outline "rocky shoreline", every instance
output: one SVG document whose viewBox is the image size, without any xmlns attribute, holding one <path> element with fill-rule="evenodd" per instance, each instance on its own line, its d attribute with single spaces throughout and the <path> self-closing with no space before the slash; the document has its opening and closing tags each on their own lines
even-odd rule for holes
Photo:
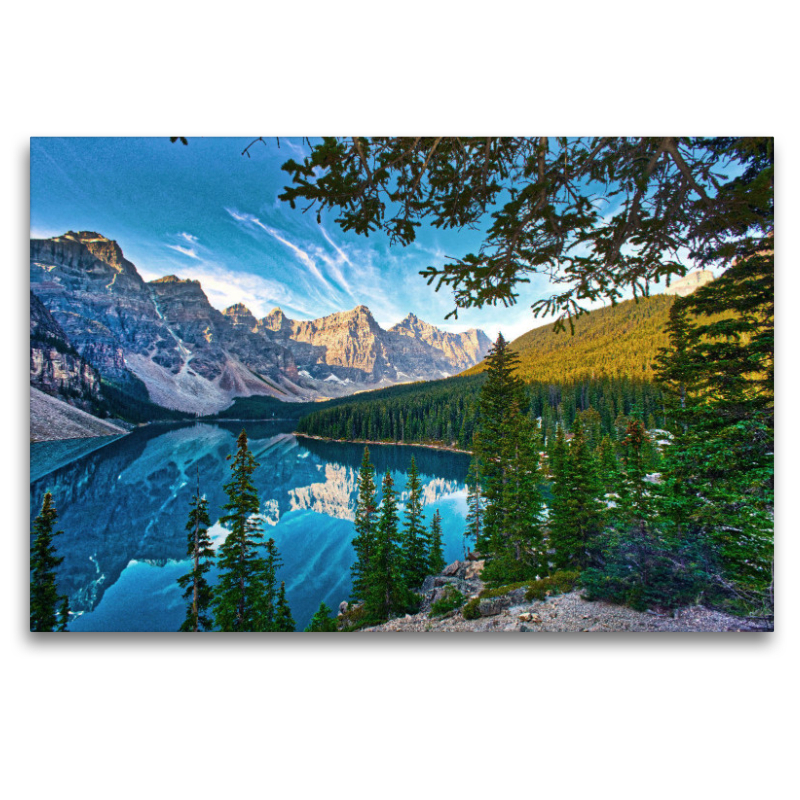
<svg viewBox="0 0 800 800">
<path fill-rule="evenodd" d="M 483 562 L 457 561 L 445 568 L 441 575 L 428 577 L 422 588 L 424 599 L 420 612 L 391 620 L 379 626 L 364 628 L 360 632 L 385 633 L 470 633 L 489 632 L 568 633 L 585 632 L 664 632 L 687 633 L 736 632 L 769 632 L 774 626 L 768 620 L 737 617 L 701 606 L 694 606 L 663 614 L 650 611 L 643 612 L 605 602 L 583 600 L 580 590 L 546 597 L 542 600 L 525 600 L 526 588 L 518 588 L 497 596 L 479 597 L 485 587 L 479 577 Z M 456 588 L 466 597 L 474 600 L 480 615 L 477 619 L 465 619 L 462 607 L 439 617 L 429 615 L 431 604 L 443 597 L 449 585 Z"/>
</svg>

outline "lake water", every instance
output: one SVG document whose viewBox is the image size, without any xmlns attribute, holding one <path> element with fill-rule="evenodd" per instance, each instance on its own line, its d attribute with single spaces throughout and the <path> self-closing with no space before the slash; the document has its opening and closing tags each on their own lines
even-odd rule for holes
<svg viewBox="0 0 800 800">
<path fill-rule="evenodd" d="M 227 455 L 233 453 L 242 422 L 237 424 L 151 425 L 92 449 L 101 439 L 73 443 L 51 442 L 31 445 L 31 519 L 38 515 L 45 491 L 51 491 L 59 514 L 57 548 L 64 561 L 58 572 L 59 591 L 69 593 L 71 610 L 77 615 L 69 624 L 72 631 L 177 631 L 186 613 L 177 578 L 188 571 L 185 524 L 199 469 L 201 492 L 208 498 L 214 540 L 218 546 L 228 533 L 216 522 L 227 499 L 222 487 L 231 474 Z M 286 583 L 287 595 L 298 630 L 302 630 L 323 600 L 334 610 L 349 596 L 357 473 L 364 445 L 323 442 L 293 436 L 284 423 L 246 423 L 251 449 L 260 465 L 253 476 L 260 497 L 265 538 L 274 537 L 284 562 L 278 577 Z M 401 504 L 407 496 L 406 475 L 413 454 L 421 475 L 427 525 L 438 507 L 442 517 L 446 561 L 462 558 L 469 456 L 419 447 L 378 445 L 369 447 L 379 486 L 387 470 L 391 471 Z"/>
</svg>

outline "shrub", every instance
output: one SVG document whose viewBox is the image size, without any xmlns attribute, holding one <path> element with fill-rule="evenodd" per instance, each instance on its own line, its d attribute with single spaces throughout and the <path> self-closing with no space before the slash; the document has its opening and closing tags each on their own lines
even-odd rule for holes
<svg viewBox="0 0 800 800">
<path fill-rule="evenodd" d="M 469 620 L 477 619 L 481 616 L 480 611 L 480 598 L 473 598 L 464 605 L 462 612 L 464 619 Z"/>
<path fill-rule="evenodd" d="M 493 598 L 503 596 L 514 590 L 529 586 L 529 581 L 519 581 L 521 582 L 511 583 L 495 587 L 483 589 L 480 593 L 480 598 Z"/>
<path fill-rule="evenodd" d="M 543 600 L 549 595 L 563 594 L 572 591 L 578 583 L 581 576 L 578 571 L 573 571 L 559 570 L 552 575 L 532 582 L 529 585 L 525 597 L 526 601 L 539 600 Z"/>
<path fill-rule="evenodd" d="M 430 610 L 430 616 L 442 616 L 447 613 L 461 607 L 465 601 L 464 595 L 457 589 L 452 586 L 448 585 L 444 590 L 441 598 L 433 603 Z"/>
</svg>

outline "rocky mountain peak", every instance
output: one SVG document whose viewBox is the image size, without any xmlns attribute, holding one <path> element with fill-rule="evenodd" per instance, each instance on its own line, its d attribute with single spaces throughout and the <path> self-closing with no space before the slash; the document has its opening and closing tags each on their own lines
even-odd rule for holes
<svg viewBox="0 0 800 800">
<path fill-rule="evenodd" d="M 69 231 L 61 237 L 54 237 L 54 241 L 71 241 L 83 245 L 93 256 L 120 271 L 126 271 L 129 264 L 124 257 L 121 248 L 117 242 L 93 231 Z"/>
<path fill-rule="evenodd" d="M 698 288 L 714 280 L 713 272 L 707 270 L 700 270 L 688 274 L 680 279 L 672 281 L 670 285 L 665 289 L 664 294 L 669 295 L 675 295 L 684 297 L 692 293 Z"/>
<path fill-rule="evenodd" d="M 283 311 L 278 307 L 273 309 L 261 320 L 260 325 L 265 329 L 278 332 L 287 330 L 291 330 L 292 321 L 286 317 Z"/>
<path fill-rule="evenodd" d="M 254 330 L 257 325 L 257 320 L 250 310 L 243 303 L 236 303 L 227 308 L 223 311 L 223 315 L 227 318 L 235 328 L 244 328 L 248 330 Z"/>
<path fill-rule="evenodd" d="M 198 283 L 198 281 L 194 281 L 190 279 L 181 279 L 174 275 L 168 275 L 151 281 L 148 283 L 155 284 L 164 284 L 175 283 L 179 284 L 194 283 Z"/>
</svg>

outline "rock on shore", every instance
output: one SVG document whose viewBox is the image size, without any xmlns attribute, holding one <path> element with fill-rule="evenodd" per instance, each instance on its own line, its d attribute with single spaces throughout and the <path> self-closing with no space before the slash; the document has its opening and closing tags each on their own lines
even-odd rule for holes
<svg viewBox="0 0 800 800">
<path fill-rule="evenodd" d="M 483 586 L 475 571 L 482 562 L 456 562 L 446 568 L 441 576 L 429 576 L 422 588 L 425 598 L 420 613 L 391 620 L 379 626 L 365 628 L 362 632 L 445 632 L 452 633 L 503 632 L 728 632 L 769 631 L 773 627 L 762 620 L 749 620 L 698 606 L 679 609 L 674 615 L 635 611 L 630 608 L 599 601 L 584 601 L 579 590 L 546 598 L 542 601 L 524 601 L 525 589 L 517 589 L 499 597 L 485 598 L 480 601 L 480 619 L 466 620 L 460 609 L 441 617 L 429 617 L 430 603 L 438 598 L 446 585 L 455 585 L 467 598 L 478 596 Z"/>
</svg>

